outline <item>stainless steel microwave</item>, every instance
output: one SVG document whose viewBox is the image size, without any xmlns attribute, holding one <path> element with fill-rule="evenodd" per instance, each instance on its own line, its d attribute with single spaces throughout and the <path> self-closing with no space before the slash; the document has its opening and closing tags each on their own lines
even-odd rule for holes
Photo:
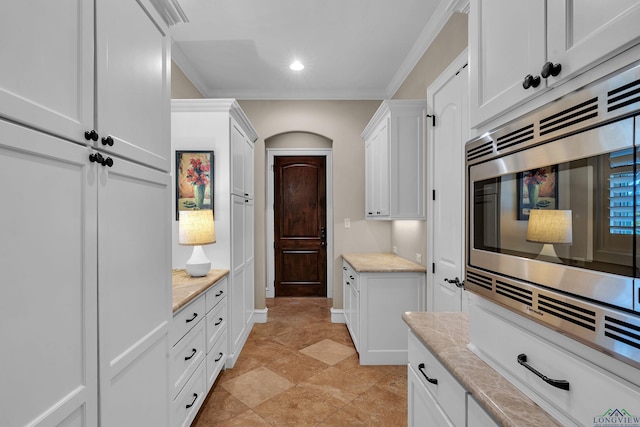
<svg viewBox="0 0 640 427">
<path fill-rule="evenodd" d="M 640 366 L 640 64 L 628 68 L 560 99 L 523 118 L 487 133 L 466 144 L 467 257 L 464 285 L 466 289 L 635 366 Z"/>
</svg>

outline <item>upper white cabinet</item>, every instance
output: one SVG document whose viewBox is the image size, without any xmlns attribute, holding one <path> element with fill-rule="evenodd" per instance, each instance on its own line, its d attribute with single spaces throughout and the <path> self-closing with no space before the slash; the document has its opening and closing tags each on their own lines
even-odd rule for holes
<svg viewBox="0 0 640 427">
<path fill-rule="evenodd" d="M 425 219 L 424 178 L 424 118 L 426 102 L 421 100 L 385 100 L 381 105 L 361 135 L 365 142 L 365 218 L 370 219 Z"/>
<path fill-rule="evenodd" d="M 0 72 L 0 116 L 69 140 L 85 144 L 166 171 L 170 170 L 169 127 L 169 107 L 166 100 L 170 98 L 170 61 L 169 38 L 161 18 L 147 1 L 107 0 L 67 0 L 54 2 L 39 0 L 35 2 L 19 2 L 3 11 L 0 21 L 0 55 L 7 59 Z M 56 31 L 50 31 L 53 22 Z"/>
<path fill-rule="evenodd" d="M 237 121 L 231 118 L 231 146 L 232 168 L 232 193 L 236 195 L 253 199 L 254 195 L 253 154 L 253 150 L 254 142 L 248 137 L 247 133 Z"/>
<path fill-rule="evenodd" d="M 469 20 L 471 98 L 470 103 L 471 127 L 476 127 L 485 123 L 510 109 L 600 63 L 638 42 L 640 35 L 640 27 L 636 24 L 640 18 L 640 4 L 635 0 L 624 0 L 613 2 L 592 2 L 568 0 L 545 2 L 531 2 L 524 0 L 483 1 L 471 0 Z"/>
</svg>

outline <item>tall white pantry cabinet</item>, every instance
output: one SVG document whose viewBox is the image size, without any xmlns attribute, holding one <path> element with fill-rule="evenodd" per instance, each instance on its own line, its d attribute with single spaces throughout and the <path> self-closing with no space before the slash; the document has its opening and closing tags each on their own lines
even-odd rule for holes
<svg viewBox="0 0 640 427">
<path fill-rule="evenodd" d="M 229 327 L 229 357 L 226 364 L 227 368 L 232 368 L 255 322 L 254 257 L 254 143 L 259 136 L 235 99 L 173 99 L 171 103 L 172 150 L 209 150 L 214 152 L 213 180 L 214 184 L 214 215 L 216 235 L 216 243 L 202 247 L 212 263 L 212 268 L 230 269 L 228 306 L 230 322 Z M 183 268 L 192 248 L 173 244 L 173 264 L 175 268 Z M 174 227 L 174 242 L 177 242 L 177 223 Z"/>
<path fill-rule="evenodd" d="M 0 426 L 169 426 L 168 330 L 171 317 L 170 144 L 169 134 L 170 54 L 166 23 L 148 0 L 37 0 L 7 4 L 0 15 L 0 134 L 0 267 L 2 271 L 0 307 L 0 340 L 4 349 L 0 371 Z"/>
</svg>

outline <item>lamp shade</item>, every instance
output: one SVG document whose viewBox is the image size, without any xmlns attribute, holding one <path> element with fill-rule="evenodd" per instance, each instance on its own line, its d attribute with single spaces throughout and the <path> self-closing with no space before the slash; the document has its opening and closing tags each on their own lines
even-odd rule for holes
<svg viewBox="0 0 640 427">
<path fill-rule="evenodd" d="M 529 215 L 529 220 L 527 232 L 527 241 L 549 244 L 572 244 L 572 210 L 553 210 L 531 209 Z"/>
<path fill-rule="evenodd" d="M 213 214 L 213 210 L 194 210 L 192 211 L 181 211 L 179 217 L 179 236 L 178 243 L 181 245 L 202 245 L 215 243 L 216 239 Z"/>
</svg>

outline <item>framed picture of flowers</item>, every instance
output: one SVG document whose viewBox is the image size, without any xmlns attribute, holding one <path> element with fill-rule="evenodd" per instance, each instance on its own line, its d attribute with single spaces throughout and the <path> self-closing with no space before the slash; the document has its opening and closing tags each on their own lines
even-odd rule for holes
<svg viewBox="0 0 640 427">
<path fill-rule="evenodd" d="M 557 165 L 552 165 L 518 173 L 517 178 L 517 185 L 518 209 L 517 220 L 528 220 L 530 209 L 558 209 L 558 186 Z"/>
<path fill-rule="evenodd" d="M 213 210 L 214 206 L 214 151 L 180 151 L 176 150 L 176 166 L 175 170 L 176 184 L 176 220 L 178 220 L 180 211 L 189 210 Z"/>
</svg>

